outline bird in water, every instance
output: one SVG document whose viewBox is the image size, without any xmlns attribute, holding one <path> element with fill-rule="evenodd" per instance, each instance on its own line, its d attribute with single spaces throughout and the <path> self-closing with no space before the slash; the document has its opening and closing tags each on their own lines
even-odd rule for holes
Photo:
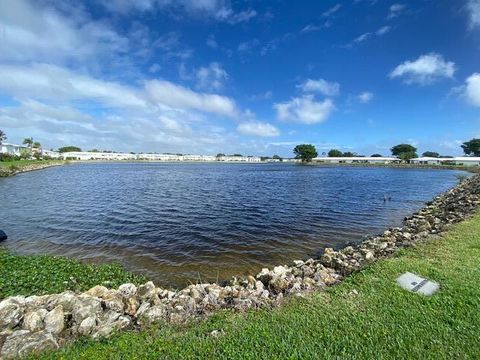
<svg viewBox="0 0 480 360">
<path fill-rule="evenodd" d="M 384 194 L 384 202 L 391 201 L 391 196 L 387 194 Z"/>
</svg>

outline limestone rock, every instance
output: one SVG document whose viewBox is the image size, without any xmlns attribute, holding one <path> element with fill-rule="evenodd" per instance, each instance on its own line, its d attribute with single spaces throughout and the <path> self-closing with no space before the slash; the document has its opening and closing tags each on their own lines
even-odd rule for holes
<svg viewBox="0 0 480 360">
<path fill-rule="evenodd" d="M 16 331 L 6 338 L 0 353 L 3 359 L 13 359 L 35 353 L 40 353 L 45 351 L 57 349 L 59 347 L 57 342 L 53 335 L 45 330 L 33 333 L 27 330 L 19 330 Z"/>
<path fill-rule="evenodd" d="M 49 313 L 44 309 L 40 309 L 36 311 L 31 311 L 27 313 L 26 314 L 23 321 L 23 329 L 28 330 L 32 332 L 41 331 L 44 327 L 44 319 L 47 313 Z"/>
<path fill-rule="evenodd" d="M 63 331 L 64 327 L 64 315 L 65 317 L 62 304 L 57 306 L 57 307 L 45 315 L 44 322 L 45 326 L 45 330 L 55 335 L 58 334 Z"/>
<path fill-rule="evenodd" d="M 24 297 L 13 297 L 3 300 L 0 304 L 0 332 L 6 328 L 13 328 L 20 323 L 24 315 L 24 306 L 25 302 Z"/>
</svg>

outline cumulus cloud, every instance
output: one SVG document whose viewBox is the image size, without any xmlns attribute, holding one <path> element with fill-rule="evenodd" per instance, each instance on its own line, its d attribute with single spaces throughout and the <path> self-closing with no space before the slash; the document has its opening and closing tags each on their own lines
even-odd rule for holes
<svg viewBox="0 0 480 360">
<path fill-rule="evenodd" d="M 304 92 L 311 93 L 315 92 L 320 93 L 326 96 L 334 96 L 339 95 L 340 91 L 340 84 L 336 82 L 330 82 L 321 78 L 316 80 L 312 79 L 308 79 L 303 83 L 296 86 Z"/>
<path fill-rule="evenodd" d="M 280 131 L 274 126 L 268 123 L 261 122 L 257 121 L 250 121 L 244 122 L 239 124 L 237 128 L 238 132 L 245 135 L 250 135 L 262 137 L 274 137 L 280 135 Z"/>
<path fill-rule="evenodd" d="M 467 0 L 466 9 L 468 13 L 469 19 L 469 26 L 472 30 L 475 27 L 480 26 L 480 0 Z"/>
<path fill-rule="evenodd" d="M 370 91 L 366 91 L 361 93 L 357 96 L 357 98 L 360 102 L 365 104 L 370 102 L 373 98 L 374 97 L 373 93 L 369 92 Z"/>
<path fill-rule="evenodd" d="M 423 85 L 431 84 L 432 83 L 443 78 L 452 78 L 456 70 L 455 63 L 450 61 L 446 61 L 440 54 L 431 53 L 429 54 L 423 55 L 412 61 L 406 61 L 395 68 L 390 74 L 390 78 L 403 78 L 406 83 L 410 84 L 415 83 Z"/>
<path fill-rule="evenodd" d="M 326 99 L 322 101 L 316 101 L 313 95 L 305 95 L 301 97 L 295 97 L 287 102 L 274 104 L 274 108 L 277 112 L 277 116 L 280 120 L 297 122 L 307 124 L 314 124 L 323 122 L 328 118 L 335 108 L 333 101 L 330 99 Z"/>
<path fill-rule="evenodd" d="M 464 95 L 467 101 L 472 105 L 478 107 L 480 107 L 480 73 L 474 73 L 466 79 L 466 84 L 464 88 Z"/>
<path fill-rule="evenodd" d="M 224 83 L 229 77 L 228 73 L 222 68 L 220 64 L 216 62 L 211 62 L 208 67 L 200 67 L 196 72 L 197 87 L 200 88 L 210 90 L 220 90 L 223 86 Z"/>
</svg>

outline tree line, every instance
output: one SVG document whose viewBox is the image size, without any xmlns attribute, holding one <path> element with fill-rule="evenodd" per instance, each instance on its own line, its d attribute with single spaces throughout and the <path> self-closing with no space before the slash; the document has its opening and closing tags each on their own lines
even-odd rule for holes
<svg viewBox="0 0 480 360">
<path fill-rule="evenodd" d="M 414 158 L 418 158 L 417 149 L 416 147 L 410 144 L 399 144 L 394 146 L 390 149 L 391 155 L 397 157 L 397 158 L 407 162 Z M 309 162 L 318 156 L 315 146 L 311 144 L 302 144 L 296 146 L 293 150 L 296 159 L 300 159 L 303 162 Z M 474 139 L 464 142 L 461 147 L 465 154 L 469 156 L 480 156 L 480 138 L 474 138 Z M 346 152 L 336 149 L 332 149 L 327 153 L 322 153 L 330 157 L 366 157 L 363 155 L 359 155 L 353 152 L 348 151 Z M 437 158 L 441 157 L 448 158 L 452 156 L 441 156 L 438 152 L 430 151 L 426 151 L 421 155 L 424 157 L 428 157 Z M 382 154 L 372 154 L 371 157 L 382 157 Z"/>
</svg>

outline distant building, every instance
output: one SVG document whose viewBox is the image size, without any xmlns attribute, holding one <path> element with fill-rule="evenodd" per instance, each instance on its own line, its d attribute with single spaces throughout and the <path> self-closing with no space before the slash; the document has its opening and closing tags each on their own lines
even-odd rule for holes
<svg viewBox="0 0 480 360">
<path fill-rule="evenodd" d="M 328 163 L 333 164 L 337 163 L 337 164 L 341 163 L 352 164 L 383 164 L 398 163 L 402 160 L 394 157 L 318 157 L 311 160 L 314 162 L 319 163 Z"/>
<path fill-rule="evenodd" d="M 442 158 L 421 157 L 419 158 L 415 158 L 410 160 L 411 164 L 426 165 L 447 165 L 468 166 L 480 166 L 480 157 L 464 157 Z"/>
<path fill-rule="evenodd" d="M 9 143 L 3 143 L 1 144 L 0 145 L 0 153 L 13 155 L 18 156 L 22 155 L 21 154 L 21 150 L 24 149 L 28 150 L 30 148 L 29 147 L 22 145 L 17 145 Z"/>
<path fill-rule="evenodd" d="M 189 154 L 185 155 L 169 154 L 145 153 L 134 154 L 128 153 L 98 152 L 67 152 L 60 155 L 65 159 L 85 161 L 90 160 L 111 160 L 115 161 L 122 160 L 134 160 L 174 162 L 210 162 L 214 161 L 237 162 L 261 162 L 260 157 L 247 156 L 228 156 L 218 157 L 207 155 L 193 155 Z"/>
<path fill-rule="evenodd" d="M 48 150 L 44 149 L 41 149 L 41 155 L 45 157 L 48 157 L 54 159 L 59 159 L 61 156 L 61 154 L 57 151 Z"/>
</svg>

